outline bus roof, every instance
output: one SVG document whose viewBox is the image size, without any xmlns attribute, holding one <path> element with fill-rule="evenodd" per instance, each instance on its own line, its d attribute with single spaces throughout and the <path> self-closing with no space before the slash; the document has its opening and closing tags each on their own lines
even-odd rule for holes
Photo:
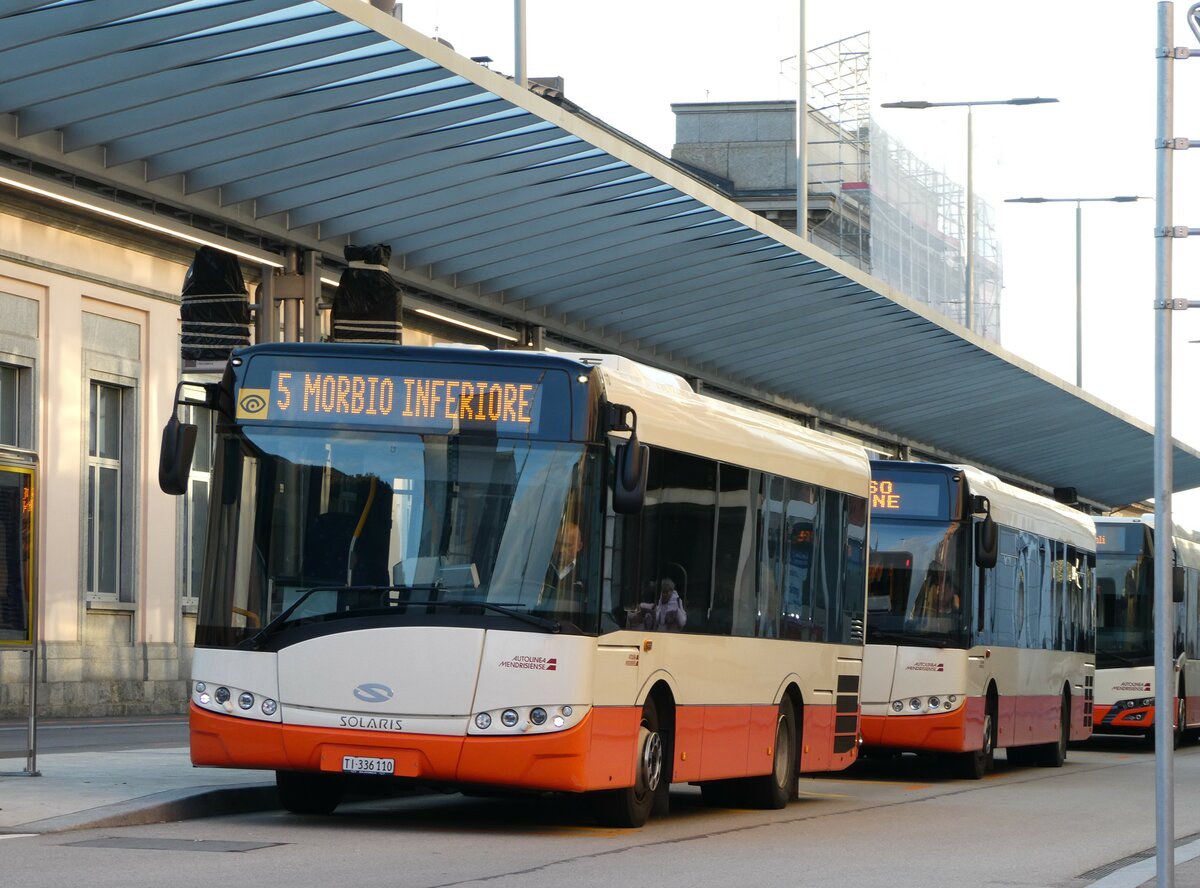
<svg viewBox="0 0 1200 888">
<path fill-rule="evenodd" d="M 964 474 L 971 493 L 983 495 L 990 500 L 992 518 L 999 524 L 1019 530 L 1024 530 L 1072 545 L 1089 552 L 1096 552 L 1096 538 L 1095 525 L 1091 517 L 1047 497 L 1009 484 L 989 473 L 971 466 L 951 464 L 909 463 L 887 460 L 889 466 L 917 466 L 938 465 Z"/>
<path fill-rule="evenodd" d="M 637 434 L 642 442 L 806 481 L 864 497 L 868 496 L 870 469 L 867 453 L 861 446 L 809 429 L 787 419 L 696 393 L 681 377 L 614 356 L 585 355 L 573 356 L 597 367 L 607 398 L 637 411 Z"/>
<path fill-rule="evenodd" d="M 1173 533 L 1174 545 L 1179 563 L 1186 566 L 1200 569 L 1200 533 L 1173 523 Z M 1155 523 L 1155 516 L 1151 514 L 1140 516 L 1110 516 L 1098 517 L 1094 520 L 1098 526 L 1106 524 L 1140 524 L 1148 527 L 1153 530 Z"/>
</svg>

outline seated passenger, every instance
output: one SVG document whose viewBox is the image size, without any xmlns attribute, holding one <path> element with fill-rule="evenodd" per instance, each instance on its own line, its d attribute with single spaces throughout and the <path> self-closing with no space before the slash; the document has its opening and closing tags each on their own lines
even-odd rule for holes
<svg viewBox="0 0 1200 888">
<path fill-rule="evenodd" d="M 687 614 L 682 601 L 676 589 L 674 581 L 669 578 L 664 578 L 660 584 L 660 594 L 653 610 L 653 628 L 659 631 L 682 631 L 687 622 Z"/>
</svg>

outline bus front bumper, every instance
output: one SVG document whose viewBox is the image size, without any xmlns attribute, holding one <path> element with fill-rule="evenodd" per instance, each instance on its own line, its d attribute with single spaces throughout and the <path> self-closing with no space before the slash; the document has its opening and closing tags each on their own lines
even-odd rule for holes
<svg viewBox="0 0 1200 888">
<path fill-rule="evenodd" d="M 447 736 L 352 730 L 339 731 L 220 715 L 192 705 L 189 712 L 191 757 L 195 766 L 341 773 L 344 757 L 390 759 L 394 764 L 394 777 L 429 782 L 571 792 L 632 786 L 639 710 L 622 707 L 592 709 L 580 724 L 562 732 L 520 736 Z"/>
<path fill-rule="evenodd" d="M 1127 734 L 1144 734 L 1153 730 L 1154 724 L 1155 706 L 1151 703 L 1145 706 L 1146 698 L 1119 701 L 1114 704 L 1094 704 L 1093 733 Z"/>
<path fill-rule="evenodd" d="M 982 746 L 984 706 L 984 698 L 969 698 L 955 710 L 943 713 L 893 714 L 880 715 L 863 713 L 861 718 L 863 746 L 867 748 L 892 749 L 900 751 L 933 752 L 962 752 L 978 749 Z"/>
</svg>

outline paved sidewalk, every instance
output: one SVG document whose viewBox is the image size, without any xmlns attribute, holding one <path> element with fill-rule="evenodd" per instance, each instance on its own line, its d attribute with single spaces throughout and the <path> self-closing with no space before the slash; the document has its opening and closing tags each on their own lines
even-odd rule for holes
<svg viewBox="0 0 1200 888">
<path fill-rule="evenodd" d="M 40 776 L 0 776 L 0 833 L 43 833 L 88 828 L 125 826 L 279 807 L 271 772 L 193 768 L 187 747 L 39 754 L 36 763 Z M 0 757 L 0 772 L 11 774 L 25 768 L 26 758 Z"/>
</svg>

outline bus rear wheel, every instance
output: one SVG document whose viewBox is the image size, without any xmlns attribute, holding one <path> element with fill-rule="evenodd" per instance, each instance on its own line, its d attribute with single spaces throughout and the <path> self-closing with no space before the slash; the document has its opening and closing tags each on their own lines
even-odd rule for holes
<svg viewBox="0 0 1200 888">
<path fill-rule="evenodd" d="M 792 700 L 785 696 L 778 710 L 773 755 L 773 765 L 771 773 L 758 777 L 747 778 L 742 792 L 744 804 L 748 807 L 772 810 L 781 809 L 787 806 L 798 786 L 798 750 L 795 712 Z"/>
<path fill-rule="evenodd" d="M 1070 731 L 1070 697 L 1065 693 L 1062 699 L 1059 737 L 1057 741 L 1038 747 L 1036 753 L 1036 764 L 1042 767 L 1050 767 L 1055 768 L 1062 767 L 1067 757 L 1067 749 Z"/>
<path fill-rule="evenodd" d="M 664 738 L 660 732 L 657 710 L 653 698 L 648 698 L 643 707 L 638 736 L 637 756 L 635 764 L 635 785 L 621 789 L 596 792 L 592 801 L 596 818 L 603 825 L 622 828 L 638 828 L 645 824 L 655 807 L 658 796 L 668 793 L 668 781 L 665 774 L 666 762 Z M 661 813 L 666 807 L 665 799 L 658 803 L 657 808 Z"/>
<path fill-rule="evenodd" d="M 328 774 L 285 771 L 276 771 L 277 791 L 281 805 L 289 812 L 306 815 L 326 815 L 332 813 L 341 801 L 342 793 L 341 781 L 337 776 Z"/>
<path fill-rule="evenodd" d="M 773 750 L 773 766 L 771 772 L 762 776 L 711 781 L 700 784 L 703 803 L 710 807 L 731 807 L 775 810 L 785 808 L 789 802 L 798 797 L 798 785 L 800 736 L 793 701 L 786 696 L 781 702 L 777 716 L 775 739 Z"/>
</svg>

